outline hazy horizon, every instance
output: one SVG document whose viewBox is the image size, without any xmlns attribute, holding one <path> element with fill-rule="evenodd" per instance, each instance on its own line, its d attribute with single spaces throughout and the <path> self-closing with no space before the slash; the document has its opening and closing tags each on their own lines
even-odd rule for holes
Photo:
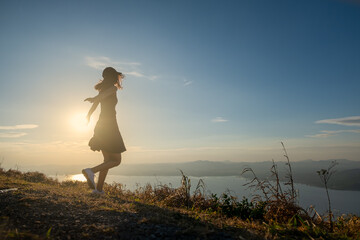
<svg viewBox="0 0 360 240">
<path fill-rule="evenodd" d="M 93 87 L 99 81 L 103 67 L 112 66 L 126 75 L 123 85 L 124 89 L 118 92 L 117 119 L 127 150 L 123 155 L 123 164 L 190 162 L 202 159 L 212 161 L 228 160 L 236 162 L 283 161 L 282 140 L 292 161 L 338 159 L 360 160 L 360 44 L 360 4 L 340 0 L 272 1 L 141 1 L 106 1 L 106 3 L 89 1 L 1 1 L 0 6 L 0 53 L 0 158 L 5 166 L 45 165 L 50 164 L 69 165 L 96 164 L 102 161 L 102 155 L 91 151 L 87 145 L 98 117 L 98 112 L 93 116 L 89 125 L 84 122 L 90 104 L 82 101 L 97 94 Z"/>
<path fill-rule="evenodd" d="M 196 160 L 192 161 L 176 162 L 171 161 L 161 162 L 146 162 L 142 163 L 136 162 L 122 162 L 121 165 L 147 165 L 170 164 L 183 164 L 203 162 L 214 163 L 245 163 L 243 164 L 252 163 L 271 163 L 273 160 L 256 161 L 250 162 L 252 161 L 241 161 L 221 160 L 217 161 L 205 160 Z M 20 165 L 11 161 L 7 161 L 3 158 L 0 163 L 2 168 L 9 169 L 14 169 L 18 168 L 20 171 L 24 167 L 26 171 L 28 167 L 38 167 L 42 166 L 46 167 L 53 166 L 66 166 L 70 167 L 75 166 L 83 166 L 82 162 L 69 165 L 68 163 L 64 163 L 58 162 L 54 163 L 50 162 L 51 163 L 28 164 Z M 360 163 L 360 160 L 338 159 L 323 159 L 319 160 L 307 159 L 303 159 L 305 160 L 291 161 L 292 163 L 309 162 L 307 161 L 314 162 L 320 162 L 343 161 L 347 161 L 355 163 Z M 275 163 L 285 163 L 287 162 L 286 158 L 278 161 L 275 161 Z"/>
</svg>

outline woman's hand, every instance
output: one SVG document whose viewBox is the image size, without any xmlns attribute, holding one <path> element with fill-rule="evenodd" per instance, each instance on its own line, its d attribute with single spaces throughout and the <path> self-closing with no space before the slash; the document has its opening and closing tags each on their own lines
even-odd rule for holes
<svg viewBox="0 0 360 240">
<path fill-rule="evenodd" d="M 90 103 L 94 103 L 96 98 L 94 96 L 93 98 L 91 97 L 89 98 L 87 98 L 83 101 L 89 101 Z"/>
</svg>

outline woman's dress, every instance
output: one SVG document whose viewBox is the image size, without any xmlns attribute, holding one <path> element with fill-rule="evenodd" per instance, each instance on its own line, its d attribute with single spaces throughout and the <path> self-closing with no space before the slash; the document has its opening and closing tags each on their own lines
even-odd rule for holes
<svg viewBox="0 0 360 240">
<path fill-rule="evenodd" d="M 114 93 L 106 97 L 100 101 L 101 107 L 101 112 L 97 123 L 94 130 L 94 136 L 90 139 L 89 144 L 90 148 L 94 151 L 98 151 L 102 150 L 106 152 L 113 153 L 121 153 L 127 150 L 126 149 L 124 143 L 117 124 L 115 107 L 118 101 L 116 94 L 116 90 Z"/>
</svg>

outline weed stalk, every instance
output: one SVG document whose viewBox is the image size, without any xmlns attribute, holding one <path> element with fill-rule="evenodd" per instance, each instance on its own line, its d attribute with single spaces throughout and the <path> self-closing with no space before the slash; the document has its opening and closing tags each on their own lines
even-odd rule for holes
<svg viewBox="0 0 360 240">
<path fill-rule="evenodd" d="M 332 218 L 333 220 L 333 215 L 331 207 L 331 202 L 328 190 L 328 183 L 331 177 L 335 172 L 335 170 L 333 169 L 338 163 L 335 161 L 334 161 L 329 165 L 328 169 L 322 169 L 318 171 L 317 172 L 321 180 L 324 184 L 326 191 L 328 202 L 329 213 L 330 229 L 332 233 L 333 231 L 334 228 Z"/>
</svg>

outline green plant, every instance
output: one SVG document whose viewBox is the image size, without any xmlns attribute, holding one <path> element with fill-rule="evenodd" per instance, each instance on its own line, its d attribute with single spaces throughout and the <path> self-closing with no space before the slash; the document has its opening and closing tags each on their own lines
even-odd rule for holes
<svg viewBox="0 0 360 240">
<path fill-rule="evenodd" d="M 50 237 L 51 233 L 52 227 L 50 227 L 47 232 L 46 234 L 46 238 L 49 239 L 50 239 L 51 235 Z"/>
<path fill-rule="evenodd" d="M 263 202 L 259 202 L 255 203 L 251 202 L 246 198 L 244 196 L 241 202 L 237 201 L 237 198 L 233 196 L 228 193 L 223 193 L 220 198 L 219 200 L 220 204 L 218 205 L 222 213 L 228 217 L 239 217 L 242 219 L 262 219 L 264 218 L 265 210 L 265 203 Z"/>
</svg>

